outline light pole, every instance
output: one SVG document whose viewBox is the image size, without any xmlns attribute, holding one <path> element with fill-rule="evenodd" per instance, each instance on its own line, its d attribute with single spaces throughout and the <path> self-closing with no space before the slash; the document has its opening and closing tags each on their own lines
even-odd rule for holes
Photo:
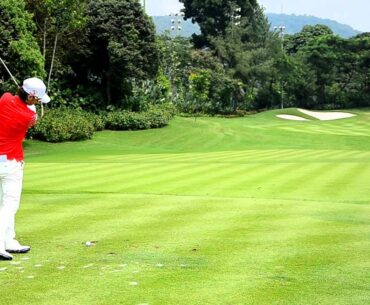
<svg viewBox="0 0 370 305">
<path fill-rule="evenodd" d="M 279 25 L 281 26 L 274 26 L 274 30 L 277 31 L 278 29 L 279 33 L 279 37 L 281 38 L 281 44 L 283 51 L 284 49 L 284 39 L 285 31 L 286 27 L 283 25 Z"/>
<path fill-rule="evenodd" d="M 279 25 L 281 26 L 274 26 L 274 30 L 277 31 L 278 29 L 279 33 L 279 36 L 281 40 L 281 46 L 283 54 L 284 54 L 284 39 L 285 31 L 286 27 L 283 25 Z M 285 80 L 281 79 L 281 109 L 285 108 L 284 107 L 284 81 Z"/>
<path fill-rule="evenodd" d="M 179 31 L 183 30 L 182 29 L 181 24 L 183 20 L 184 16 L 184 13 L 182 12 L 178 13 L 172 13 L 168 16 L 171 16 L 171 30 L 175 32 L 175 36 L 178 36 Z"/>
<path fill-rule="evenodd" d="M 233 25 L 240 25 L 241 13 L 241 8 L 239 7 L 237 7 L 233 9 L 232 17 Z"/>
<path fill-rule="evenodd" d="M 231 29 L 232 43 L 235 43 L 235 29 L 241 25 L 241 7 L 237 6 L 233 6 L 232 8 L 231 17 Z M 233 95 L 231 95 L 230 98 L 231 105 L 234 112 L 236 112 L 237 106 L 237 101 Z"/>
<path fill-rule="evenodd" d="M 234 7 L 232 11 L 231 17 L 232 25 L 231 23 L 232 29 L 232 38 L 234 38 L 234 32 L 235 26 L 239 26 L 241 24 L 240 19 L 241 21 L 241 8 L 239 7 Z"/>
</svg>

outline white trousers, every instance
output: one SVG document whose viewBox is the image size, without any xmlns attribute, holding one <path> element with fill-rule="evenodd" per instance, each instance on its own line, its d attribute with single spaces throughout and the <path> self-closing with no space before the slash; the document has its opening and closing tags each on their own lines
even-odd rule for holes
<svg viewBox="0 0 370 305">
<path fill-rule="evenodd" d="M 18 162 L 14 160 L 9 161 L 7 160 L 2 160 L 0 155 L 0 249 L 15 238 L 15 216 L 20 204 L 23 176 L 23 162 Z"/>
</svg>

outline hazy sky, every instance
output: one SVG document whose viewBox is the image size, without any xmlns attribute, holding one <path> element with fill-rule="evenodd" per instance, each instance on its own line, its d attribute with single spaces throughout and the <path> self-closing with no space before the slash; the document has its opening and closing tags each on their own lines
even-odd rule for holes
<svg viewBox="0 0 370 305">
<path fill-rule="evenodd" d="M 370 32 L 370 0 L 257 0 L 266 10 L 266 12 L 276 13 L 280 13 L 282 12 L 287 14 L 308 15 L 335 20 L 339 22 L 347 24 L 358 30 Z M 166 15 L 170 13 L 179 11 L 183 6 L 177 0 L 146 0 L 147 6 L 147 11 L 149 15 Z"/>
</svg>

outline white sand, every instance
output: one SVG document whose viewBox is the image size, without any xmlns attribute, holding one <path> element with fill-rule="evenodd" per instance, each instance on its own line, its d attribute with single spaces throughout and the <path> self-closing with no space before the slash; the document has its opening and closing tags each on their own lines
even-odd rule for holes
<svg viewBox="0 0 370 305">
<path fill-rule="evenodd" d="M 330 120 L 334 120 L 348 118 L 355 116 L 354 114 L 342 112 L 319 112 L 306 110 L 302 109 L 297 109 L 301 112 L 308 115 L 323 121 Z"/>
<path fill-rule="evenodd" d="M 355 114 L 348 113 L 342 112 L 323 112 L 311 111 L 303 109 L 298 109 L 298 111 L 299 111 L 314 118 L 324 121 L 342 119 L 349 118 L 355 116 Z M 298 121 L 310 121 L 310 120 L 299 116 L 284 114 L 280 114 L 276 116 L 282 119 Z"/>
<path fill-rule="evenodd" d="M 281 114 L 276 116 L 282 119 L 290 120 L 301 121 L 308 121 L 308 120 L 302 117 L 297 116 L 293 115 L 289 115 Z"/>
</svg>

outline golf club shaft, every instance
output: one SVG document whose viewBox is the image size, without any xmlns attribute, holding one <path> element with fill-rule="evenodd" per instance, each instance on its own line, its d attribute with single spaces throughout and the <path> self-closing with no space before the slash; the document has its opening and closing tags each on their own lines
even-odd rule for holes
<svg viewBox="0 0 370 305">
<path fill-rule="evenodd" d="M 7 71 L 10 76 L 18 88 L 19 85 L 17 81 L 12 74 L 5 63 L 1 57 L 0 56 L 0 60 L 4 67 Z"/>
</svg>

